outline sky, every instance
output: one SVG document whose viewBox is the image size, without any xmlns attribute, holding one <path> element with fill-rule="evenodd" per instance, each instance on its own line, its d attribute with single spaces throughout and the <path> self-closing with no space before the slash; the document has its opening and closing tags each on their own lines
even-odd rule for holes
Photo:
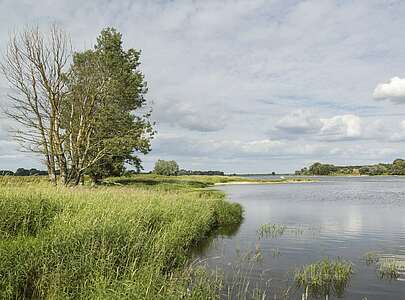
<svg viewBox="0 0 405 300">
<path fill-rule="evenodd" d="M 152 152 L 143 157 L 145 170 L 150 170 L 157 159 L 177 160 L 181 168 L 197 170 L 220 170 L 230 173 L 248 173 L 291 172 L 318 161 L 340 165 L 388 162 L 400 157 L 405 158 L 405 6 L 405 1 L 384 0 L 334 1 L 324 0 L 296 1 L 291 0 L 179 1 L 175 0 L 65 1 L 36 1 L 0 0 L 0 52 L 5 50 L 10 33 L 21 30 L 28 25 L 39 25 L 44 28 L 56 22 L 70 34 L 75 49 L 81 50 L 93 47 L 97 36 L 104 27 L 116 27 L 123 35 L 124 47 L 142 49 L 141 68 L 149 87 L 148 102 L 153 109 L 153 119 L 158 133 L 152 143 Z M 19 151 L 19 147 L 8 132 L 12 125 L 3 115 L 0 120 L 0 169 L 43 168 L 40 157 Z M 5 106 L 8 88 L 4 79 L 0 77 L 0 105 Z"/>
</svg>

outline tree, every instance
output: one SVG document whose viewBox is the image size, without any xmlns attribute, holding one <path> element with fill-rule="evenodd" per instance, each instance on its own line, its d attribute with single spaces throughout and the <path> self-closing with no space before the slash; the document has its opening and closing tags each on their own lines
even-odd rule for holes
<svg viewBox="0 0 405 300">
<path fill-rule="evenodd" d="M 94 49 L 75 54 L 70 81 L 71 93 L 65 115 L 67 128 L 71 128 L 69 132 L 72 142 L 69 146 L 69 154 L 72 161 L 76 161 L 74 173 L 78 180 L 84 172 L 91 176 L 94 182 L 105 176 L 120 175 L 124 172 L 124 163 L 129 163 L 139 169 L 141 160 L 135 155 L 135 151 L 145 154 L 150 151 L 150 141 L 154 133 L 152 125 L 149 121 L 150 111 L 139 113 L 146 105 L 145 95 L 147 91 L 143 75 L 139 70 L 140 51 L 133 49 L 124 51 L 122 47 L 122 36 L 115 29 L 107 28 L 101 32 Z"/>
<path fill-rule="evenodd" d="M 21 33 L 12 35 L 5 53 L 1 66 L 1 70 L 9 84 L 13 92 L 9 95 L 10 105 L 4 112 L 20 126 L 14 131 L 15 137 L 26 150 L 42 154 L 46 164 L 49 176 L 52 182 L 56 183 L 56 168 L 60 170 L 62 177 L 65 178 L 66 164 L 61 136 L 61 107 L 67 92 L 66 83 L 66 76 L 71 50 L 69 39 L 65 33 L 56 26 L 51 26 L 48 39 L 36 26 Z"/>
<path fill-rule="evenodd" d="M 315 163 L 309 167 L 309 171 L 311 175 L 329 175 L 337 171 L 339 169 L 335 166 L 330 164 L 322 164 L 318 162 Z"/>
<path fill-rule="evenodd" d="M 393 162 L 391 169 L 391 174 L 394 175 L 405 175 L 405 160 L 401 159 L 395 159 Z"/>
<path fill-rule="evenodd" d="M 22 168 L 18 168 L 15 173 L 15 176 L 29 176 L 30 174 L 30 170 Z"/>
<path fill-rule="evenodd" d="M 140 51 L 130 49 L 125 52 L 122 48 L 122 36 L 116 30 L 108 28 L 102 31 L 93 50 L 73 54 L 73 64 L 69 65 L 71 54 L 69 39 L 63 31 L 53 25 L 48 39 L 35 27 L 11 38 L 2 66 L 2 70 L 14 92 L 10 97 L 12 108 L 5 113 L 20 124 L 21 128 L 15 131 L 17 139 L 30 151 L 39 152 L 44 156 L 50 179 L 56 184 L 56 174 L 64 185 L 78 184 L 84 174 L 89 174 L 95 181 L 104 176 L 121 173 L 125 163 L 132 163 L 136 168 L 140 168 L 140 160 L 133 152 L 137 151 L 146 154 L 150 149 L 150 141 L 154 133 L 152 125 L 149 121 L 150 111 L 139 112 L 147 105 L 144 96 L 147 90 L 142 74 L 139 70 Z"/>
<path fill-rule="evenodd" d="M 0 176 L 14 176 L 14 172 L 10 170 L 0 170 Z"/>
<path fill-rule="evenodd" d="M 172 160 L 173 161 L 158 160 L 155 164 L 154 169 L 154 173 L 158 174 L 159 175 L 171 176 L 176 175 L 179 171 L 179 167 L 176 161 Z"/>
</svg>

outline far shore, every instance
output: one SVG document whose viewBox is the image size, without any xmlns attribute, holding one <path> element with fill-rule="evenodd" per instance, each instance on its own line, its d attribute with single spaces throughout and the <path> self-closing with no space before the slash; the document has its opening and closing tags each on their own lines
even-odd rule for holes
<svg viewBox="0 0 405 300">
<path fill-rule="evenodd" d="M 215 186 L 222 185 L 258 185 L 277 184 L 298 183 L 306 183 L 315 182 L 318 180 L 310 179 L 299 180 L 295 179 L 287 179 L 283 180 L 263 181 L 240 181 L 222 182 L 214 183 Z"/>
</svg>

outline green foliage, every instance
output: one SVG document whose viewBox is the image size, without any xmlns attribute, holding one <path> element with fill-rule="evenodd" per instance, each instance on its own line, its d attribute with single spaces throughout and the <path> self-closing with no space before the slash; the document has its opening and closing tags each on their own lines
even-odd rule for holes
<svg viewBox="0 0 405 300">
<path fill-rule="evenodd" d="M 405 160 L 401 159 L 397 159 L 395 160 L 394 160 L 392 165 L 391 168 L 391 174 L 394 175 L 405 175 Z"/>
<path fill-rule="evenodd" d="M 374 252 L 367 252 L 363 257 L 367 265 L 376 265 L 376 269 L 378 276 L 382 279 L 395 280 L 399 278 L 401 273 L 405 272 L 405 264 L 403 258 L 393 255 L 387 256 L 380 253 Z"/>
<path fill-rule="evenodd" d="M 395 258 L 380 258 L 377 263 L 377 271 L 381 279 L 386 279 L 390 280 L 399 278 L 400 274 L 400 266 Z"/>
<path fill-rule="evenodd" d="M 225 176 L 225 173 L 222 171 L 205 171 L 193 170 L 189 170 L 181 169 L 180 171 L 179 169 L 178 175 L 201 175 L 218 176 Z"/>
<path fill-rule="evenodd" d="M 240 205 L 227 203 L 222 192 L 202 190 L 196 187 L 210 184 L 201 180 L 198 186 L 195 180 L 168 181 L 164 178 L 153 177 L 154 184 L 127 182 L 111 179 L 110 184 L 115 186 L 103 186 L 96 188 L 52 188 L 44 184 L 15 185 L 5 179 L 0 182 L 0 219 L 2 227 L 0 241 L 0 299 L 160 299 L 218 299 L 221 283 L 215 279 L 210 279 L 203 269 L 190 270 L 186 266 L 193 245 L 206 238 L 214 229 L 241 221 L 241 209 Z M 30 179 L 19 177 L 20 182 Z M 172 188 L 161 188 L 173 184 Z"/>
<path fill-rule="evenodd" d="M 287 229 L 287 226 L 282 224 L 276 224 L 266 223 L 261 225 L 258 231 L 258 234 L 260 238 L 267 237 L 276 238 L 274 237 L 279 237 L 283 235 Z"/>
<path fill-rule="evenodd" d="M 296 272 L 295 276 L 295 280 L 298 286 L 303 288 L 308 291 L 309 294 L 315 296 L 315 297 L 330 296 L 342 297 L 346 288 L 350 281 L 353 272 L 352 263 L 341 260 L 330 261 L 328 258 L 317 262 L 306 266 Z"/>
<path fill-rule="evenodd" d="M 133 49 L 124 50 L 122 46 L 122 35 L 113 28 L 105 28 L 101 33 L 93 50 L 75 53 L 70 76 L 70 95 L 68 103 L 64 108 L 66 119 L 70 120 L 75 114 L 74 107 L 81 107 L 90 111 L 96 111 L 96 116 L 87 122 L 95 122 L 92 126 L 93 133 L 90 141 L 91 147 L 88 161 L 96 161 L 86 171 L 95 181 L 108 176 L 120 176 L 123 172 L 125 163 L 131 164 L 137 168 L 141 168 L 140 159 L 136 156 L 136 152 L 145 154 L 150 151 L 150 141 L 154 133 L 152 125 L 149 121 L 150 112 L 145 110 L 146 102 L 144 97 L 147 91 L 146 84 L 143 74 L 139 71 L 140 61 L 140 51 Z M 81 112 L 72 124 L 65 124 L 72 131 L 79 131 L 74 135 L 79 137 L 85 133 L 79 133 L 83 115 Z M 99 91 L 101 84 L 104 88 Z M 85 99 L 82 95 L 88 95 Z"/>
<path fill-rule="evenodd" d="M 153 173 L 160 175 L 171 176 L 177 175 L 177 174 L 179 171 L 179 167 L 177 163 L 178 162 L 172 161 L 158 160 L 155 164 Z"/>
<path fill-rule="evenodd" d="M 328 164 L 322 164 L 318 162 L 310 166 L 309 169 L 310 172 L 315 175 L 329 175 L 337 171 L 337 169 L 334 165 Z"/>
<path fill-rule="evenodd" d="M 331 164 L 322 164 L 318 162 L 313 164 L 308 168 L 304 168 L 295 172 L 296 175 L 368 175 L 372 176 L 383 175 L 405 175 L 405 160 L 401 159 L 395 159 L 392 164 L 380 164 L 361 166 L 335 166 Z"/>
</svg>

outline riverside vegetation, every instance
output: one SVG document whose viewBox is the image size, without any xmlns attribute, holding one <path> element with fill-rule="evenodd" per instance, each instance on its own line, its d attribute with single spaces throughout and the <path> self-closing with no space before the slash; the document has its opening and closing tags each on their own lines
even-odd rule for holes
<svg viewBox="0 0 405 300">
<path fill-rule="evenodd" d="M 191 251 L 195 246 L 217 230 L 240 224 L 242 220 L 242 208 L 239 204 L 227 202 L 223 192 L 205 188 L 217 183 L 247 181 L 254 183 L 254 179 L 220 176 L 163 176 L 146 174 L 126 177 L 113 177 L 105 179 L 100 187 L 92 187 L 86 182 L 85 186 L 77 187 L 52 186 L 46 176 L 0 176 L 0 299 L 7 299 L 211 299 L 218 299 L 226 288 L 219 273 L 212 274 L 201 266 L 190 263 Z"/>
<path fill-rule="evenodd" d="M 295 175 L 312 176 L 341 176 L 364 175 L 370 176 L 387 175 L 397 175 L 401 176 L 405 175 L 405 160 L 397 158 L 391 163 L 381 163 L 372 165 L 354 166 L 336 166 L 332 164 L 325 164 L 317 162 L 308 167 L 309 168 L 305 167 L 300 170 L 295 171 Z"/>
<path fill-rule="evenodd" d="M 0 299 L 32 298 L 49 299 L 143 299 L 218 298 L 220 283 L 216 278 L 209 278 L 205 271 L 198 268 L 188 269 L 187 262 L 190 252 L 194 245 L 205 238 L 217 228 L 241 222 L 242 210 L 240 205 L 225 201 L 223 192 L 201 189 L 221 179 L 215 177 L 211 178 L 205 177 L 172 178 L 153 176 L 136 176 L 128 178 L 110 178 L 105 185 L 97 188 L 81 187 L 77 188 L 51 187 L 43 177 L 2 177 L 0 183 Z M 228 181 L 238 178 L 223 178 Z"/>
</svg>

